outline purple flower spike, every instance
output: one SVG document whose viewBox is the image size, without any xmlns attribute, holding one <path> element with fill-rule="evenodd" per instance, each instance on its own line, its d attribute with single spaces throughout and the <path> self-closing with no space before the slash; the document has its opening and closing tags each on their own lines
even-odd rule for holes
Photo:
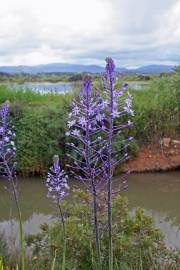
<svg viewBox="0 0 180 270">
<path fill-rule="evenodd" d="M 68 123 L 69 131 L 66 132 L 66 135 L 71 137 L 76 140 L 76 144 L 68 144 L 76 154 L 76 158 L 72 154 L 72 158 L 74 161 L 73 169 L 76 179 L 83 179 L 79 175 L 80 172 L 83 176 L 84 174 L 83 181 L 89 182 L 86 180 L 92 181 L 92 174 L 94 181 L 97 181 L 97 175 L 101 176 L 100 175 L 98 168 L 102 158 L 99 150 L 103 147 L 103 138 L 99 136 L 97 140 L 98 132 L 102 132 L 101 124 L 104 120 L 105 116 L 102 110 L 106 103 L 101 100 L 100 94 L 96 92 L 94 94 L 92 91 L 92 79 L 88 74 L 84 79 L 83 84 L 83 88 L 80 89 L 82 95 L 80 100 L 73 100 L 72 107 L 72 113 L 69 114 L 69 118 Z M 78 146 L 81 145 L 81 147 Z"/>
<path fill-rule="evenodd" d="M 100 242 L 98 222 L 98 192 L 101 191 L 97 188 L 101 187 L 100 182 L 102 181 L 102 177 L 103 171 L 102 164 L 103 156 L 102 158 L 104 140 L 98 133 L 102 132 L 101 126 L 105 116 L 102 112 L 102 107 L 106 105 L 103 104 L 99 93 L 95 92 L 94 94 L 92 91 L 92 80 L 89 75 L 85 77 L 83 83 L 83 87 L 80 91 L 80 100 L 77 99 L 73 101 L 72 106 L 72 113 L 69 114 L 69 119 L 68 123 L 69 131 L 65 133 L 71 136 L 75 141 L 75 143 L 69 143 L 66 145 L 70 146 L 73 151 L 73 153 L 71 157 L 73 161 L 73 165 L 69 165 L 72 169 L 72 171 L 74 178 L 84 183 L 92 196 L 94 226 L 95 232 L 97 261 L 99 266 L 101 265 Z"/>
<path fill-rule="evenodd" d="M 64 197 L 68 195 L 67 191 L 69 188 L 67 181 L 68 177 L 67 176 L 63 170 L 61 170 L 59 162 L 59 157 L 58 155 L 54 155 L 53 159 L 53 163 L 49 170 L 46 182 L 46 185 L 48 189 L 48 193 L 47 195 L 48 197 L 53 199 L 59 211 L 60 223 L 61 225 L 62 223 L 63 240 L 63 244 L 62 261 L 61 270 L 65 270 L 66 250 L 66 228 L 65 221 L 64 212 L 61 206 L 61 202 L 64 198 Z"/>
<path fill-rule="evenodd" d="M 109 57 L 106 58 L 106 64 L 107 62 L 106 67 L 106 72 L 108 76 L 109 74 L 109 77 L 112 77 L 115 69 L 115 65 L 113 59 Z"/>
<path fill-rule="evenodd" d="M 123 130 L 132 126 L 132 122 L 123 116 L 133 115 L 132 104 L 132 96 L 128 92 L 127 97 L 124 102 L 124 96 L 126 95 L 127 83 L 121 84 L 116 80 L 115 67 L 114 61 L 110 58 L 106 58 L 106 71 L 102 79 L 103 87 L 104 92 L 97 88 L 94 94 L 92 90 L 92 81 L 90 76 L 86 76 L 84 79 L 83 87 L 80 91 L 80 100 L 77 99 L 72 102 L 72 113 L 69 114 L 69 119 L 68 123 L 69 131 L 65 133 L 74 139 L 75 143 L 70 143 L 68 144 L 73 151 L 72 158 L 74 164 L 70 166 L 75 179 L 83 182 L 92 196 L 93 204 L 93 212 L 96 243 L 96 253 L 99 266 L 101 265 L 100 244 L 98 221 L 98 198 L 99 192 L 107 190 L 107 197 L 106 199 L 108 211 L 108 223 L 109 245 L 109 269 L 113 269 L 112 222 L 112 197 L 113 193 L 112 186 L 113 173 L 116 166 L 126 161 L 128 157 L 126 150 L 132 137 L 119 142 L 120 136 Z M 127 188 L 127 183 L 123 179 L 122 188 Z M 117 143 L 122 146 L 118 150 L 116 146 Z"/>
<path fill-rule="evenodd" d="M 115 66 L 114 61 L 110 58 L 106 58 L 106 72 L 103 78 L 102 78 L 104 93 L 102 93 L 102 97 L 106 102 L 107 105 L 103 108 L 104 110 L 105 118 L 108 124 L 104 130 L 104 125 L 101 126 L 101 129 L 105 131 L 107 135 L 106 139 L 106 146 L 103 158 L 104 162 L 104 166 L 106 173 L 104 174 L 108 185 L 107 199 L 108 215 L 108 222 L 109 244 L 109 269 L 113 269 L 113 260 L 112 225 L 112 196 L 114 192 L 112 189 L 113 174 L 116 166 L 124 162 L 129 158 L 126 152 L 127 147 L 130 139 L 124 140 L 122 148 L 117 150 L 116 144 L 120 141 L 118 137 L 124 128 L 129 128 L 133 123 L 129 120 L 123 124 L 123 116 L 128 115 L 134 115 L 132 108 L 132 96 L 129 92 L 124 104 L 121 98 L 124 95 L 127 88 L 127 84 L 125 83 L 119 88 L 115 73 Z M 122 187 L 128 187 L 124 183 L 126 182 L 122 182 Z M 119 124 L 115 124 L 118 120 Z"/>
<path fill-rule="evenodd" d="M 6 122 L 6 120 L 8 115 L 9 109 L 9 105 L 6 101 L 6 104 L 5 102 L 1 109 L 0 114 L 2 121 Z"/>
<path fill-rule="evenodd" d="M 9 120 L 9 105 L 7 102 L 2 105 L 2 107 L 0 111 L 0 176 L 9 180 L 13 179 L 15 178 L 16 166 L 16 149 L 15 142 L 14 140 L 16 135 L 11 124 Z"/>
<path fill-rule="evenodd" d="M 67 191 L 69 188 L 67 181 L 68 177 L 67 176 L 63 170 L 61 170 L 59 163 L 59 159 L 58 155 L 54 155 L 53 160 L 53 164 L 50 168 L 48 174 L 48 176 L 46 181 L 46 185 L 48 189 L 48 195 L 46 196 L 53 198 L 53 200 L 57 203 L 59 203 L 64 197 L 68 195 Z"/>
<path fill-rule="evenodd" d="M 16 148 L 14 139 L 16 135 L 14 131 L 14 127 L 11 123 L 9 119 L 9 103 L 7 102 L 2 105 L 2 106 L 0 110 L 0 178 L 4 178 L 8 180 L 11 186 L 11 190 L 16 204 L 18 214 L 19 222 L 20 247 L 21 261 L 21 269 L 23 270 L 25 269 L 24 254 L 24 241 L 23 237 L 22 218 L 21 211 L 19 203 L 19 199 L 18 195 L 16 173 Z"/>
<path fill-rule="evenodd" d="M 84 90 L 86 93 L 86 94 L 90 95 L 91 94 L 92 86 L 92 80 L 90 75 L 86 75 L 83 82 L 84 86 Z"/>
</svg>

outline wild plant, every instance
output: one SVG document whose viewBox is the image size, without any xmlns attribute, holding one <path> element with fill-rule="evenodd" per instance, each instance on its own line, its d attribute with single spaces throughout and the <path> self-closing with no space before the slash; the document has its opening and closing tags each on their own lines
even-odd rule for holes
<svg viewBox="0 0 180 270">
<path fill-rule="evenodd" d="M 21 266 L 22 270 L 26 269 L 25 268 L 24 255 L 24 241 L 23 237 L 22 218 L 21 210 L 19 201 L 19 197 L 17 184 L 16 169 L 16 153 L 15 138 L 16 134 L 14 130 L 14 127 L 11 122 L 9 116 L 9 103 L 7 102 L 2 105 L 0 112 L 0 177 L 8 180 L 10 184 L 10 186 L 15 203 L 17 208 L 19 223 L 20 245 L 21 262 Z"/>
<path fill-rule="evenodd" d="M 74 99 L 72 105 L 72 111 L 69 115 L 69 119 L 68 123 L 69 131 L 66 132 L 66 135 L 71 137 L 75 143 L 71 142 L 66 144 L 73 149 L 73 155 L 67 154 L 74 160 L 73 165 L 70 166 L 73 173 L 74 178 L 84 183 L 86 187 L 88 192 L 92 195 L 93 213 L 93 221 L 95 234 L 96 252 L 97 261 L 98 269 L 102 268 L 101 256 L 100 241 L 100 237 L 98 221 L 98 194 L 100 186 L 100 182 L 102 177 L 102 170 L 100 166 L 102 157 L 101 156 L 104 146 L 103 147 L 104 141 L 100 134 L 101 130 L 100 123 L 105 116 L 101 113 L 101 104 L 98 97 L 99 97 L 98 93 L 92 93 L 92 79 L 88 74 L 84 79 L 82 88 L 80 91 L 79 99 Z"/>
<path fill-rule="evenodd" d="M 104 75 L 102 79 L 103 87 L 104 91 L 102 93 L 102 101 L 104 105 L 104 118 L 105 122 L 103 126 L 104 136 L 104 140 L 107 146 L 106 151 L 104 155 L 104 160 L 103 164 L 105 173 L 104 176 L 108 184 L 107 193 L 108 220 L 108 224 L 109 244 L 109 270 L 113 270 L 113 260 L 112 223 L 112 197 L 113 193 L 112 188 L 112 183 L 114 171 L 117 165 L 121 164 L 128 159 L 127 147 L 129 146 L 129 142 L 134 138 L 130 137 L 122 141 L 122 146 L 119 150 L 114 150 L 114 146 L 118 143 L 119 145 L 119 135 L 123 134 L 123 130 L 132 126 L 133 123 L 129 120 L 124 121 L 124 118 L 131 115 L 135 115 L 132 109 L 132 95 L 128 92 L 126 98 L 124 98 L 125 91 L 128 85 L 125 82 L 120 88 L 119 85 L 120 85 L 119 78 L 115 72 L 115 66 L 114 61 L 110 58 L 106 58 L 106 70 Z M 120 189 L 127 187 L 126 182 L 122 181 L 123 184 Z M 122 119 L 119 125 L 116 121 Z"/>
<path fill-rule="evenodd" d="M 107 203 L 108 212 L 109 266 L 109 270 L 113 270 L 113 257 L 112 234 L 112 179 L 114 170 L 117 165 L 128 159 L 127 148 L 132 137 L 126 139 L 122 141 L 122 147 L 118 151 L 114 151 L 114 144 L 117 144 L 116 136 L 122 133 L 123 129 L 128 128 L 132 126 L 132 122 L 129 120 L 123 123 L 116 125 L 117 119 L 123 119 L 129 115 L 133 115 L 133 112 L 131 108 L 132 102 L 132 97 L 130 93 L 127 93 L 127 96 L 124 100 L 124 93 L 128 85 L 123 83 L 122 87 L 118 87 L 118 83 L 116 81 L 115 66 L 113 61 L 111 58 L 107 58 L 106 71 L 102 79 L 103 83 L 103 92 L 100 88 L 93 91 L 92 86 L 92 81 L 90 76 L 85 76 L 83 87 L 80 91 L 79 99 L 75 99 L 72 104 L 72 111 L 69 115 L 69 119 L 68 124 L 69 130 L 66 134 L 71 137 L 74 141 L 67 144 L 73 149 L 73 154 L 69 155 L 74 161 L 70 168 L 76 179 L 83 182 L 86 186 L 88 192 L 92 195 L 93 201 L 93 216 L 96 246 L 96 254 L 99 270 L 102 266 L 100 243 L 100 237 L 98 219 L 98 207 L 99 191 L 107 191 L 107 196 L 105 200 Z M 118 105 L 120 105 L 121 110 L 118 110 Z M 124 188 L 126 185 L 123 180 Z"/>
<path fill-rule="evenodd" d="M 50 198 L 52 198 L 56 205 L 59 212 L 60 222 L 61 225 L 62 223 L 63 233 L 63 248 L 62 265 L 60 269 L 65 270 L 65 265 L 66 265 L 65 261 L 66 255 L 66 231 L 65 220 L 63 210 L 61 206 L 61 202 L 68 194 L 67 190 L 68 192 L 69 187 L 67 183 L 68 176 L 65 173 L 61 168 L 59 162 L 59 157 L 58 155 L 54 155 L 53 159 L 53 163 L 49 170 L 46 182 L 46 185 L 48 189 L 48 194 L 46 195 Z M 55 263 L 55 259 L 53 264 L 54 265 Z"/>
</svg>

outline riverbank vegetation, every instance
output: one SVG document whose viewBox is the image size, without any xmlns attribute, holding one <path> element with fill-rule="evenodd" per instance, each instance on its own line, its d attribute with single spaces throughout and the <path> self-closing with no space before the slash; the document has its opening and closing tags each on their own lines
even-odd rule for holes
<svg viewBox="0 0 180 270">
<path fill-rule="evenodd" d="M 65 135 L 67 115 L 70 110 L 70 105 L 72 98 L 78 94 L 77 91 L 60 95 L 54 93 L 40 94 L 29 90 L 25 91 L 19 90 L 11 90 L 4 86 L 0 86 L 0 104 L 9 99 L 11 106 L 11 113 L 15 121 L 17 133 L 18 149 L 17 147 L 18 172 L 25 174 L 41 174 L 47 171 L 53 152 L 58 154 L 63 165 L 66 161 L 64 157 L 65 151 Z M 133 95 L 133 109 L 136 113 L 133 117 L 134 126 L 132 128 L 132 134 L 135 138 L 135 142 L 132 144 L 131 151 L 134 156 L 138 146 L 143 144 L 158 144 L 160 139 L 164 137 L 170 137 L 176 139 L 180 138 L 180 74 L 177 69 L 177 72 L 169 77 L 165 76 L 160 78 L 153 79 L 150 85 L 140 90 L 129 89 Z"/>
<path fill-rule="evenodd" d="M 13 83 L 22 84 L 26 82 L 50 82 L 54 83 L 61 82 L 73 82 L 82 81 L 83 78 L 86 72 L 82 73 L 61 72 L 43 73 L 30 74 L 28 73 L 12 73 L 0 72 L 0 83 Z M 131 72 L 124 74 L 124 79 L 127 81 L 148 82 L 155 78 L 167 77 L 171 77 L 174 73 L 167 74 L 169 73 L 151 74 L 138 74 Z M 101 76 L 101 74 L 97 73 L 91 73 L 91 77 L 95 80 L 99 80 Z"/>
<path fill-rule="evenodd" d="M 28 73 L 12 73 L 14 74 L 0 72 L 0 82 L 1 84 L 6 83 L 10 83 L 22 84 L 28 82 L 40 83 L 49 82 L 53 83 L 64 82 L 72 82 L 74 83 L 82 81 L 82 80 L 85 75 L 85 73 L 75 73 L 67 72 L 69 73 L 63 72 L 43 73 L 30 74 Z M 92 78 L 95 79 L 99 79 L 101 75 L 98 73 L 91 73 Z M 142 80 L 143 81 L 144 76 L 140 77 L 132 76 L 132 79 L 138 78 Z"/>
<path fill-rule="evenodd" d="M 135 121 L 134 130 L 134 135 L 139 143 L 149 144 L 147 143 L 158 143 L 159 139 L 165 137 L 178 138 L 180 135 L 180 72 L 170 78 L 166 77 L 162 77 L 161 79 L 157 79 L 153 80 L 150 86 L 141 91 L 133 91 L 134 97 L 134 108 L 135 112 L 134 123 Z"/>
<path fill-rule="evenodd" d="M 59 82 L 71 82 L 82 81 L 84 74 L 78 73 L 80 74 L 70 73 L 36 73 L 38 74 L 20 73 L 14 74 L 4 73 L 0 72 L 0 83 L 14 83 L 21 84 L 25 82 L 50 82 L 54 83 Z"/>
</svg>

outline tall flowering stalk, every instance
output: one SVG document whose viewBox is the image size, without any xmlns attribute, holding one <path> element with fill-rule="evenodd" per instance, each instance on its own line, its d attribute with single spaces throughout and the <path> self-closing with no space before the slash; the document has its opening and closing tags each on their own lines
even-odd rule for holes
<svg viewBox="0 0 180 270">
<path fill-rule="evenodd" d="M 113 270 L 113 253 L 112 230 L 112 179 L 114 170 L 117 164 L 121 163 L 128 159 L 128 155 L 126 151 L 128 144 L 132 139 L 132 136 L 123 142 L 124 147 L 118 150 L 120 151 L 114 151 L 114 146 L 117 142 L 116 137 L 121 133 L 123 129 L 131 126 L 132 122 L 129 120 L 125 123 L 117 125 L 116 123 L 118 119 L 123 117 L 126 115 L 133 115 L 133 112 L 131 108 L 132 102 L 132 97 L 130 93 L 128 93 L 123 105 L 123 99 L 124 92 L 127 88 L 127 84 L 123 84 L 123 86 L 119 88 L 116 83 L 117 77 L 115 73 L 115 66 L 113 60 L 110 58 L 106 58 L 106 71 L 103 78 L 103 84 L 104 92 L 102 93 L 102 97 L 103 103 L 107 105 L 104 107 L 104 111 L 106 122 L 106 127 L 103 129 L 106 134 L 107 146 L 106 152 L 104 160 L 104 165 L 106 169 L 106 173 L 104 176 L 108 183 L 107 205 L 108 209 L 108 223 L 109 245 L 109 270 Z M 119 112 L 118 108 L 119 104 L 121 108 Z M 123 153 L 120 158 L 119 157 L 119 153 Z"/>
<path fill-rule="evenodd" d="M 112 181 L 114 169 L 118 164 L 122 163 L 128 159 L 127 148 L 132 138 L 124 139 L 118 139 L 124 129 L 132 126 L 132 122 L 130 120 L 126 120 L 128 115 L 133 115 L 133 111 L 131 107 L 132 103 L 132 97 L 130 93 L 125 94 L 128 85 L 126 83 L 119 87 L 119 85 L 116 81 L 117 77 L 115 73 L 115 66 L 113 60 L 110 58 L 106 58 L 106 71 L 103 77 L 103 90 L 97 90 L 93 95 L 92 88 L 92 82 L 90 77 L 86 76 L 84 80 L 84 85 L 80 92 L 80 99 L 73 100 L 73 109 L 69 116 L 68 126 L 69 130 L 66 135 L 71 136 L 76 143 L 67 143 L 74 151 L 71 157 L 74 161 L 72 168 L 74 175 L 78 180 L 83 181 L 86 186 L 88 191 L 91 192 L 93 199 L 93 211 L 96 245 L 96 249 L 98 264 L 102 266 L 101 260 L 99 231 L 98 220 L 98 199 L 99 193 L 107 184 L 107 199 L 106 197 L 108 212 L 109 266 L 109 270 L 113 270 L 113 252 L 112 229 L 112 196 L 114 193 L 112 189 Z M 120 143 L 123 145 L 116 151 L 116 145 Z M 120 189 L 124 188 L 128 185 L 123 181 L 123 185 Z M 91 189 L 89 189 L 88 182 L 90 185 Z M 120 124 L 117 123 L 121 120 Z M 124 180 L 124 174 L 122 178 Z"/>
<path fill-rule="evenodd" d="M 61 270 L 65 270 L 65 266 L 66 248 L 66 229 L 64 216 L 62 207 L 61 206 L 61 202 L 68 194 L 67 190 L 68 192 L 69 187 L 67 183 L 68 176 L 67 176 L 63 170 L 61 170 L 59 162 L 59 157 L 58 155 L 54 155 L 53 159 L 53 163 L 49 170 L 46 182 L 46 185 L 48 189 L 48 193 L 47 195 L 48 197 L 53 199 L 56 204 L 59 211 L 60 219 L 60 223 L 62 224 L 63 232 L 63 251 L 62 266 Z"/>
<path fill-rule="evenodd" d="M 24 255 L 24 242 L 23 238 L 22 219 L 21 211 L 19 203 L 18 193 L 17 189 L 16 172 L 16 149 L 14 140 L 16 135 L 14 131 L 14 127 L 11 123 L 9 119 L 9 106 L 8 102 L 7 102 L 2 105 L 0 112 L 0 177 L 3 178 L 8 179 L 10 183 L 12 190 L 13 196 L 16 204 L 18 215 L 19 222 L 20 242 L 21 264 L 22 270 L 26 269 L 25 268 Z"/>
<path fill-rule="evenodd" d="M 74 176 L 77 180 L 82 181 L 86 185 L 88 192 L 92 195 L 93 207 L 93 219 L 95 235 L 96 250 L 96 254 L 98 266 L 99 270 L 102 268 L 99 230 L 98 219 L 98 190 L 102 177 L 102 169 L 100 165 L 102 158 L 101 153 L 103 152 L 104 144 L 103 138 L 100 136 L 99 132 L 101 132 L 100 123 L 104 118 L 104 114 L 101 113 L 101 106 L 98 93 L 92 93 L 92 81 L 91 77 L 88 75 L 84 78 L 83 87 L 80 91 L 80 99 L 73 100 L 72 107 L 72 111 L 69 115 L 69 119 L 68 124 L 69 130 L 66 135 L 71 136 L 76 143 L 67 143 L 73 150 L 73 154 L 69 155 L 74 161 L 72 166 L 71 166 Z"/>
</svg>

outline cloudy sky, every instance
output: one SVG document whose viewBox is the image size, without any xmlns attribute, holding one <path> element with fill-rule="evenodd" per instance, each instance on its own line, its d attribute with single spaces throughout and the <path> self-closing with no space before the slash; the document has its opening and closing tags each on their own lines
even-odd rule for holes
<svg viewBox="0 0 180 270">
<path fill-rule="evenodd" d="M 180 0 L 71 0 L 7 0 L 1 1 L 0 12 L 0 65 L 32 65 L 56 62 L 87 64 L 95 64 L 104 65 L 104 58 L 111 55 L 119 66 L 127 66 L 131 67 L 154 63 L 157 64 L 180 64 Z"/>
</svg>

